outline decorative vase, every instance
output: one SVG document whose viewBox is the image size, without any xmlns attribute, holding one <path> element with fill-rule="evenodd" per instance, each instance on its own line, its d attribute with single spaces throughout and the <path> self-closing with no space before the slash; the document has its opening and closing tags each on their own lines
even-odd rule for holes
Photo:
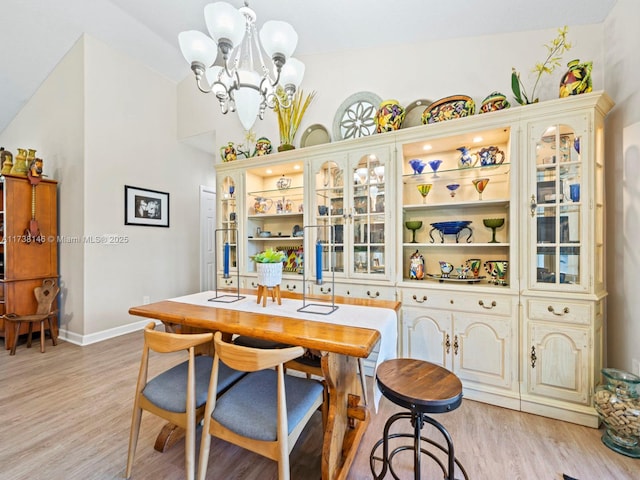
<svg viewBox="0 0 640 480">
<path fill-rule="evenodd" d="M 399 130 L 406 115 L 405 109 L 401 106 L 397 100 L 386 100 L 381 103 L 375 115 L 376 132 L 381 133 L 389 131 Z"/>
<path fill-rule="evenodd" d="M 18 148 L 18 153 L 15 158 L 15 162 L 14 162 L 12 167 L 10 173 L 16 175 L 22 175 L 26 176 L 28 170 L 27 159 L 27 150 Z"/>
<path fill-rule="evenodd" d="M 13 157 L 12 152 L 5 150 L 3 146 L 0 150 L 0 162 L 2 166 L 1 175 L 9 174 L 11 172 L 13 165 Z"/>
<path fill-rule="evenodd" d="M 562 78 L 560 84 L 559 97 L 562 98 L 572 95 L 576 95 L 591 92 L 592 90 L 592 81 L 591 77 L 592 67 L 592 62 L 586 62 L 582 63 L 577 59 L 569 62 L 567 65 L 569 69 Z"/>
<path fill-rule="evenodd" d="M 256 263 L 257 277 L 257 283 L 262 286 L 273 287 L 280 284 L 282 280 L 283 263 L 279 262 L 280 263 Z"/>
<path fill-rule="evenodd" d="M 291 144 L 287 143 L 283 143 L 277 147 L 278 152 L 281 152 L 295 149 L 295 146 Z"/>
<path fill-rule="evenodd" d="M 228 144 L 220 148 L 220 152 L 223 162 L 228 162 L 233 161 L 237 159 L 237 152 L 233 142 L 228 142 Z"/>
<path fill-rule="evenodd" d="M 624 371 L 616 369 L 605 368 L 601 372 L 608 383 L 596 387 L 594 398 L 594 406 L 607 429 L 602 437 L 602 442 L 611 449 L 626 456 L 640 459 L 640 377 Z"/>
</svg>

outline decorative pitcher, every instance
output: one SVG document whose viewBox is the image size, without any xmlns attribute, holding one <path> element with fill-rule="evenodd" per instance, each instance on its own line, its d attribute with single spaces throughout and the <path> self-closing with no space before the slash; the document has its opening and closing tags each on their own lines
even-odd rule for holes
<svg viewBox="0 0 640 480">
<path fill-rule="evenodd" d="M 587 93 L 592 91 L 592 81 L 591 77 L 592 67 L 592 62 L 588 62 L 580 63 L 578 59 L 569 62 L 567 65 L 569 69 L 562 78 L 560 83 L 559 96 L 560 98 L 583 93 Z"/>
<path fill-rule="evenodd" d="M 16 175 L 22 175 L 26 176 L 28 171 L 27 158 L 27 150 L 25 149 L 18 148 L 18 153 L 16 156 L 10 173 Z"/>
<path fill-rule="evenodd" d="M 256 214 L 263 214 L 267 213 L 273 204 L 273 200 L 268 198 L 262 197 L 255 197 L 254 210 Z"/>
<path fill-rule="evenodd" d="M 462 153 L 458 161 L 459 168 L 467 168 L 472 167 L 476 164 L 477 160 L 477 154 L 471 154 L 466 147 L 463 146 L 456 149 Z"/>
</svg>

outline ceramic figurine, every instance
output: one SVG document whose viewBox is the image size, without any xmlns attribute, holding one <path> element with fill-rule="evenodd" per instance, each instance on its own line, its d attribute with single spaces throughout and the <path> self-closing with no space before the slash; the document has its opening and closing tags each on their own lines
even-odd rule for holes
<svg viewBox="0 0 640 480">
<path fill-rule="evenodd" d="M 449 278 L 451 273 L 454 269 L 454 267 L 451 263 L 443 261 L 439 261 L 441 272 L 441 278 Z"/>
<path fill-rule="evenodd" d="M 381 104 L 374 118 L 376 125 L 376 132 L 379 133 L 390 131 L 398 130 L 401 126 L 406 114 L 405 109 L 401 106 L 397 100 L 384 100 Z"/>
<path fill-rule="evenodd" d="M 410 256 L 410 263 L 409 278 L 411 279 L 422 280 L 424 277 L 425 263 L 424 258 L 417 249 L 416 252 Z"/>
<path fill-rule="evenodd" d="M 588 62 L 580 63 L 578 59 L 569 62 L 567 65 L 569 69 L 562 78 L 560 84 L 559 96 L 560 98 L 583 93 L 587 93 L 592 91 L 592 81 L 591 76 L 592 66 L 592 62 Z"/>
</svg>

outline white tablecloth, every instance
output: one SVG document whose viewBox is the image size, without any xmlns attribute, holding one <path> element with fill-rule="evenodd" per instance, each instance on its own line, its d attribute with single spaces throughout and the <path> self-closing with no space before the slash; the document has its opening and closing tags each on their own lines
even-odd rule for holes
<svg viewBox="0 0 640 480">
<path fill-rule="evenodd" d="M 254 295 L 247 295 L 242 299 L 231 303 L 223 302 L 210 302 L 210 298 L 215 297 L 215 291 L 207 291 L 170 299 L 172 301 L 210 307 L 288 317 L 292 318 L 366 328 L 377 330 L 380 334 L 380 347 L 375 369 L 385 360 L 396 358 L 397 354 L 397 315 L 393 309 L 340 304 L 336 305 L 340 308 L 328 315 L 323 315 L 296 311 L 303 306 L 302 300 L 282 298 L 282 304 L 278 305 L 269 298 L 266 307 L 262 307 L 262 303 L 258 304 Z M 375 384 L 374 393 L 374 404 L 377 411 L 381 393 Z M 330 303 L 317 301 L 314 299 L 306 303 L 330 305 Z"/>
</svg>

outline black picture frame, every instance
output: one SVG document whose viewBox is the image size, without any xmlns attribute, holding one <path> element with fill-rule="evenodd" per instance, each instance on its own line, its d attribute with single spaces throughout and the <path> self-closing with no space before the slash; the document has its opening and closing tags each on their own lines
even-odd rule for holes
<svg viewBox="0 0 640 480">
<path fill-rule="evenodd" d="M 149 226 L 154 227 L 163 227 L 167 228 L 171 225 L 169 224 L 170 212 L 169 193 L 137 187 L 125 185 L 125 225 Z"/>
</svg>

